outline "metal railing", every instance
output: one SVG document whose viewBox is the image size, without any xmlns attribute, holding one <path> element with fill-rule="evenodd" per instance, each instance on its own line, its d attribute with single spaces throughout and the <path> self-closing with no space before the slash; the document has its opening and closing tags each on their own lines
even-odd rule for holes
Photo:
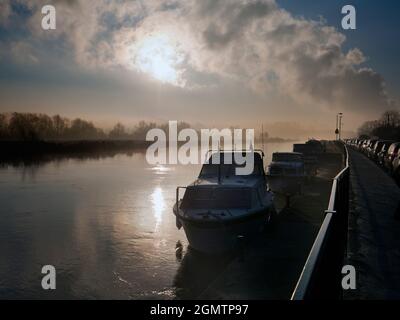
<svg viewBox="0 0 400 320">
<path fill-rule="evenodd" d="M 339 299 L 342 297 L 341 274 L 347 244 L 349 197 L 350 173 L 348 150 L 344 144 L 345 164 L 345 168 L 334 178 L 332 188 L 329 204 L 325 217 L 302 272 L 292 296 L 291 300 Z"/>
</svg>

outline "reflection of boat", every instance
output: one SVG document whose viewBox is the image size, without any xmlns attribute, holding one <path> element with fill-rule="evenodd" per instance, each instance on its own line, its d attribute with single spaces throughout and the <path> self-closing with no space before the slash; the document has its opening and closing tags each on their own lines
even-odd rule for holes
<svg viewBox="0 0 400 320">
<path fill-rule="evenodd" d="M 269 188 L 275 193 L 287 195 L 291 195 L 296 194 L 301 192 L 301 188 L 304 181 L 305 175 L 304 162 L 304 158 L 303 154 L 299 153 L 274 153 L 273 156 L 272 161 L 268 168 L 267 176 L 268 184 Z"/>
<path fill-rule="evenodd" d="M 178 228 L 183 227 L 191 247 L 196 250 L 208 253 L 219 253 L 229 251 L 235 248 L 240 239 L 247 238 L 262 230 L 265 225 L 271 218 L 274 212 L 272 193 L 268 191 L 263 166 L 263 153 L 250 151 L 240 152 L 254 160 L 254 169 L 250 175 L 237 175 L 236 169 L 241 166 L 234 162 L 236 152 L 221 151 L 214 153 L 203 167 L 197 180 L 186 188 L 183 199 L 179 200 L 179 192 L 181 188 L 177 188 L 177 197 L 173 212 L 176 216 Z M 220 157 L 219 164 L 214 164 L 213 157 Z M 229 161 L 226 159 L 234 159 Z"/>
<path fill-rule="evenodd" d="M 176 299 L 203 299 L 201 295 L 206 292 L 211 283 L 215 280 L 217 276 L 221 274 L 228 264 L 235 255 L 229 253 L 225 254 L 213 255 L 204 254 L 189 247 L 188 247 L 181 260 L 176 274 L 173 280 L 173 285 L 175 288 Z"/>
</svg>

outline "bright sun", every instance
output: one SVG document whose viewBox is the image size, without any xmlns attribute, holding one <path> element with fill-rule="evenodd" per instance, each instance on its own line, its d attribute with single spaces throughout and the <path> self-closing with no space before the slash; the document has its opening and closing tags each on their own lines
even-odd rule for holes
<svg viewBox="0 0 400 320">
<path fill-rule="evenodd" d="M 182 85 L 180 77 L 181 73 L 178 69 L 184 58 L 182 53 L 179 52 L 175 44 L 174 46 L 168 36 L 164 35 L 151 35 L 139 42 L 134 57 L 134 64 L 137 69 L 145 73 L 162 82 L 173 84 L 178 86 Z"/>
</svg>

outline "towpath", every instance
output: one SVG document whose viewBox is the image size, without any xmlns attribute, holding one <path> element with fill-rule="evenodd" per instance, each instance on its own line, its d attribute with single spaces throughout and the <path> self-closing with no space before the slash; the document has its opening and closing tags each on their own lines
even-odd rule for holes
<svg viewBox="0 0 400 320">
<path fill-rule="evenodd" d="M 356 268 L 357 276 L 357 289 L 353 291 L 345 291 L 344 299 L 400 299 L 400 219 L 395 217 L 398 212 L 400 203 L 400 189 L 390 177 L 379 167 L 363 155 L 353 150 L 349 150 L 351 173 L 351 187 L 352 191 L 350 207 L 349 236 L 347 263 L 352 265 Z"/>
</svg>

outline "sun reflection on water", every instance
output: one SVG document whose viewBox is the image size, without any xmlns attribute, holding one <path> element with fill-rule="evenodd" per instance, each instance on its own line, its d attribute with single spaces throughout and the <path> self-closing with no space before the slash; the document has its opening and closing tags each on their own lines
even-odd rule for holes
<svg viewBox="0 0 400 320">
<path fill-rule="evenodd" d="M 155 231 L 157 231 L 162 221 L 162 215 L 165 208 L 165 201 L 162 189 L 161 187 L 156 187 L 152 193 L 151 196 L 152 207 L 155 219 L 156 220 Z"/>
<path fill-rule="evenodd" d="M 172 168 L 167 166 L 161 165 L 157 165 L 148 169 L 150 169 L 152 171 L 157 175 L 164 175 L 168 173 L 174 169 Z"/>
</svg>

